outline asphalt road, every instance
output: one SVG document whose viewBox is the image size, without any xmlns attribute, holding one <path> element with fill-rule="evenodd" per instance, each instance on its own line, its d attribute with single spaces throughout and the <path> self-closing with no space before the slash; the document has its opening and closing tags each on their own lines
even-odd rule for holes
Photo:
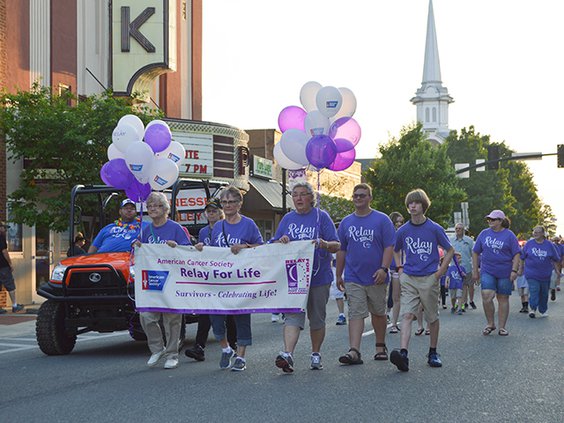
<svg viewBox="0 0 564 423">
<path fill-rule="evenodd" d="M 340 366 L 336 359 L 348 349 L 347 326 L 335 326 L 336 308 L 332 301 L 328 307 L 330 317 L 323 352 L 324 371 L 309 371 L 309 337 L 307 331 L 302 334 L 295 356 L 296 372 L 285 376 L 274 365 L 274 358 L 282 346 L 281 333 L 282 325 L 270 323 L 270 315 L 253 315 L 254 345 L 247 351 L 248 369 L 244 372 L 223 371 L 218 368 L 219 346 L 215 341 L 210 341 L 205 362 L 195 362 L 181 355 L 181 366 L 176 369 L 148 368 L 145 364 L 149 354 L 145 343 L 132 341 L 127 333 L 81 335 L 73 352 L 68 356 L 46 357 L 35 344 L 33 321 L 10 325 L 0 324 L 0 420 L 7 422 L 164 422 L 202 421 L 207 422 L 474 422 L 563 422 L 564 378 L 564 295 L 550 303 L 549 318 L 534 320 L 519 312 L 519 297 L 512 295 L 508 337 L 481 335 L 485 321 L 480 307 L 461 316 L 442 313 L 439 349 L 445 366 L 437 370 L 427 366 L 428 336 L 412 337 L 410 347 L 410 372 L 400 373 L 390 362 L 373 362 L 374 336 L 368 332 L 363 339 L 362 351 L 365 364 L 358 366 Z M 387 335 L 389 349 L 399 347 L 399 335 Z M 188 325 L 188 336 L 193 340 L 196 325 Z"/>
</svg>

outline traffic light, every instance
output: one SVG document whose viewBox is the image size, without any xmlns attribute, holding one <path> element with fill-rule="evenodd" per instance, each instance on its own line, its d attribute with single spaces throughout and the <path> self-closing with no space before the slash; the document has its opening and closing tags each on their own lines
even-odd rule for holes
<svg viewBox="0 0 564 423">
<path fill-rule="evenodd" d="M 557 164 L 558 168 L 564 168 L 564 144 L 561 144 L 557 145 Z"/>
<path fill-rule="evenodd" d="M 499 146 L 497 145 L 489 145 L 488 148 L 487 164 L 486 168 L 489 170 L 495 170 L 499 169 L 499 158 L 500 160 Z"/>
</svg>

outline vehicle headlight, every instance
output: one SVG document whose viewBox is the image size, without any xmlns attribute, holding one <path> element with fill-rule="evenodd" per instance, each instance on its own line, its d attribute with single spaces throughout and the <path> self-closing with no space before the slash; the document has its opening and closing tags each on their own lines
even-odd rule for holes
<svg viewBox="0 0 564 423">
<path fill-rule="evenodd" d="M 135 279 L 135 275 L 134 266 L 130 266 L 129 270 L 130 272 L 130 281 L 134 281 Z"/>
<path fill-rule="evenodd" d="M 68 266 L 62 264 L 58 264 L 54 269 L 52 273 L 51 280 L 56 281 L 62 281 L 63 279 L 64 274 Z"/>
</svg>

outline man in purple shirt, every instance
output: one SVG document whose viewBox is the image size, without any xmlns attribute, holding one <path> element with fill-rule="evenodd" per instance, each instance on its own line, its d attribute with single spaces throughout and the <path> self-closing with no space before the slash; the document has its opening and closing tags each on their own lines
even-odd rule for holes
<svg viewBox="0 0 564 423">
<path fill-rule="evenodd" d="M 349 307 L 349 351 L 338 359 L 341 364 L 362 364 L 360 345 L 366 316 L 370 315 L 376 338 L 376 349 L 375 360 L 387 360 L 388 356 L 385 342 L 386 324 L 386 315 L 388 274 L 393 252 L 393 246 L 395 238 L 395 228 L 388 216 L 371 208 L 372 190 L 369 185 L 362 183 L 355 186 L 353 190 L 353 200 L 355 212 L 345 217 L 339 225 L 338 233 L 341 245 L 340 249 L 337 253 L 337 264 L 336 269 L 337 287 L 342 291 L 346 290 Z"/>
<path fill-rule="evenodd" d="M 390 361 L 401 371 L 409 371 L 408 348 L 411 332 L 411 326 L 420 306 L 423 306 L 425 317 L 429 325 L 430 333 L 430 347 L 428 357 L 428 364 L 432 367 L 441 367 L 442 363 L 437 348 L 439 331 L 438 298 L 440 290 L 440 279 L 445 273 L 454 254 L 454 250 L 443 228 L 425 216 L 431 203 L 426 193 L 421 189 L 417 189 L 408 193 L 405 199 L 405 204 L 410 215 L 411 219 L 397 231 L 394 252 L 396 263 L 401 263 L 401 255 L 402 251 L 405 258 L 403 267 L 399 266 L 401 290 L 401 309 L 403 313 L 401 332 L 401 349 L 392 351 Z M 439 246 L 446 251 L 442 262 L 439 267 Z"/>
</svg>

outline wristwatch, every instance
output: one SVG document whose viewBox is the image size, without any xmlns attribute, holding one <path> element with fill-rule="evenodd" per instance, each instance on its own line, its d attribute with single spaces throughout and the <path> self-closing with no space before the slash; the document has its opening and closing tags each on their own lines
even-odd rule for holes
<svg viewBox="0 0 564 423">
<path fill-rule="evenodd" d="M 382 266 L 379 268 L 386 271 L 387 274 L 389 271 L 389 269 L 383 266 Z"/>
</svg>

